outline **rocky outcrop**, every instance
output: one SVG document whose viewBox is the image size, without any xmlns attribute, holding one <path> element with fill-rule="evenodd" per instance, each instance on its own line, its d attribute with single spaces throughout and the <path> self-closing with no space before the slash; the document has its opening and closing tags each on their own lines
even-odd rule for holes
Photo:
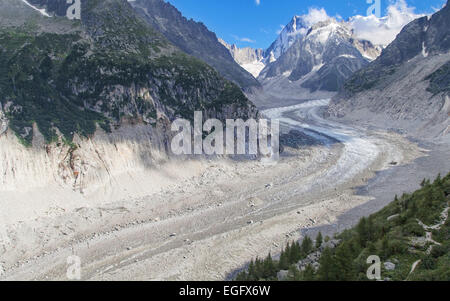
<svg viewBox="0 0 450 301">
<path fill-rule="evenodd" d="M 4 133 L 5 133 L 8 128 L 8 120 L 5 115 L 2 109 L 1 104 L 0 107 L 0 136 Z"/>
<path fill-rule="evenodd" d="M 114 185 L 115 178 L 120 175 L 152 168 L 169 157 L 167 150 L 170 146 L 170 133 L 162 124 L 155 128 L 142 125 L 125 125 L 109 134 L 99 128 L 94 136 L 88 139 L 80 138 L 77 134 L 70 145 L 65 143 L 61 138 L 52 144 L 47 144 L 35 124 L 33 131 L 34 135 L 33 146 L 25 149 L 18 141 L 13 132 L 9 131 L 0 136 L 0 172 L 2 176 L 0 182 L 0 191 L 26 191 L 30 189 L 44 187 L 60 187 L 83 193 L 89 193 L 99 187 L 110 185 Z"/>
<path fill-rule="evenodd" d="M 219 38 L 219 42 L 227 48 L 236 62 L 241 65 L 252 63 L 256 61 L 262 61 L 264 58 L 264 50 L 262 49 L 255 49 L 250 47 L 240 48 L 235 45 L 236 44 L 230 45 L 228 44 L 223 40 Z"/>
</svg>

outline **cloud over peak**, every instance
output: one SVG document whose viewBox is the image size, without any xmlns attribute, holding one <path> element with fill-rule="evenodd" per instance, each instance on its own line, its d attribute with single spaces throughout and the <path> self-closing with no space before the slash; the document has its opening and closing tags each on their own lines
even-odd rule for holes
<svg viewBox="0 0 450 301">
<path fill-rule="evenodd" d="M 377 45 L 388 45 L 393 41 L 405 25 L 418 18 L 424 16 L 423 14 L 415 14 L 415 7 L 409 7 L 405 1 L 406 0 L 398 0 L 397 2 L 387 7 L 387 15 L 378 19 L 375 15 L 365 16 L 356 15 L 348 20 L 354 30 L 356 36 L 360 39 L 368 40 Z"/>
</svg>

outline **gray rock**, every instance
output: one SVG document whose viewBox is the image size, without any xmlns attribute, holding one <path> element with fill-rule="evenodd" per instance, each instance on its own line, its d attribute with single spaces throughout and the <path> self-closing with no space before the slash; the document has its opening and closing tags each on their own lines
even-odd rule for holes
<svg viewBox="0 0 450 301">
<path fill-rule="evenodd" d="M 289 273 L 290 272 L 286 270 L 282 270 L 277 273 L 277 278 L 279 281 L 284 280 L 286 279 Z"/>
<path fill-rule="evenodd" d="M 386 262 L 385 261 L 384 266 L 387 271 L 391 271 L 396 269 L 396 265 L 394 263 L 390 262 Z"/>
<path fill-rule="evenodd" d="M 329 248 L 333 249 L 337 247 L 339 245 L 340 241 L 341 240 L 330 240 L 327 242 L 323 242 L 320 248 L 320 251 L 323 251 L 324 249 Z"/>
</svg>

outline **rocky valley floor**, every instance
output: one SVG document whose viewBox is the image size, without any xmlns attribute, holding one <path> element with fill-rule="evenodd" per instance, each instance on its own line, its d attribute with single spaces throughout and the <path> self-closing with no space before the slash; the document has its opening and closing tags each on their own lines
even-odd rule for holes
<svg viewBox="0 0 450 301">
<path fill-rule="evenodd" d="M 62 199 L 40 208 L 33 198 L 37 191 L 29 192 L 27 201 L 35 213 L 15 219 L 12 215 L 0 227 L 0 280 L 66 280 L 67 258 L 76 254 L 82 261 L 82 280 L 225 280 L 251 259 L 269 253 L 276 254 L 286 242 L 300 238 L 304 230 L 332 224 L 348 226 L 375 208 L 366 205 L 395 194 L 400 189 L 408 190 L 418 184 L 417 177 L 432 176 L 450 170 L 447 148 L 441 146 L 438 151 L 427 152 L 433 145 L 420 146 L 397 134 L 374 130 L 369 130 L 322 119 L 320 112 L 329 103 L 326 99 L 304 102 L 290 101 L 287 107 L 271 108 L 265 106 L 264 115 L 280 119 L 284 133 L 294 130 L 302 130 L 316 142 L 300 148 L 286 148 L 277 165 L 267 165 L 257 161 L 239 161 L 228 159 L 202 160 L 173 163 L 161 166 L 159 170 L 135 175 L 141 185 L 153 182 L 154 190 L 144 195 L 135 196 L 133 190 L 140 187 L 130 186 L 126 198 L 115 199 L 110 193 L 110 201 L 89 200 L 89 196 L 80 197 L 80 206 L 66 205 Z M 436 155 L 439 163 L 416 172 L 422 160 Z M 10 202 L 3 216 L 20 209 Z M 402 187 L 391 185 L 393 175 L 401 178 Z M 43 188 L 38 198 L 54 197 Z M 374 193 L 362 191 L 356 187 L 373 187 Z"/>
</svg>

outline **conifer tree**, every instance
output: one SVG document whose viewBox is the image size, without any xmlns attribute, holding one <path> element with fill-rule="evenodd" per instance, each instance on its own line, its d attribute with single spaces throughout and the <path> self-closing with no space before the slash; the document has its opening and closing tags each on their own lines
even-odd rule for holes
<svg viewBox="0 0 450 301">
<path fill-rule="evenodd" d="M 367 219 L 364 217 L 363 217 L 357 226 L 357 230 L 359 243 L 362 248 L 366 247 L 366 245 L 368 238 L 367 223 Z"/>
<path fill-rule="evenodd" d="M 323 237 L 321 232 L 319 232 L 316 238 L 316 245 L 315 245 L 317 249 L 320 248 L 323 242 Z"/>
<path fill-rule="evenodd" d="M 311 253 L 313 247 L 313 243 L 310 237 L 308 236 L 307 236 L 303 239 L 301 247 L 302 257 L 304 258 Z"/>
<path fill-rule="evenodd" d="M 350 247 L 348 243 L 344 243 L 342 244 L 336 248 L 335 259 L 335 263 L 336 261 L 335 267 L 338 271 L 337 275 L 337 280 L 344 281 L 348 281 L 352 280 L 353 276 L 353 258 L 351 252 Z"/>
<path fill-rule="evenodd" d="M 319 261 L 320 265 L 318 272 L 318 274 L 319 280 L 324 281 L 332 281 L 336 280 L 336 266 L 334 261 L 333 258 L 332 250 L 331 249 L 327 247 L 322 253 Z"/>
<path fill-rule="evenodd" d="M 309 264 L 308 264 L 302 274 L 302 280 L 305 281 L 314 281 L 315 279 L 315 271 L 313 267 Z"/>
</svg>

